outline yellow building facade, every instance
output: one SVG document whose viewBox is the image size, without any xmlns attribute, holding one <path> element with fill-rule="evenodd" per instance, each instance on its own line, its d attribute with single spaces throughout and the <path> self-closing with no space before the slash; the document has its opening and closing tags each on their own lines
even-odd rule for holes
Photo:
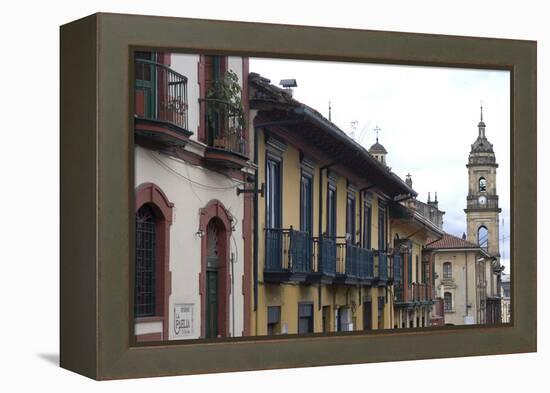
<svg viewBox="0 0 550 393">
<path fill-rule="evenodd" d="M 250 98 L 251 120 L 254 126 L 254 161 L 257 166 L 254 225 L 255 239 L 254 252 L 253 299 L 250 312 L 251 335 L 319 333 L 393 328 L 395 315 L 393 306 L 394 280 L 401 275 L 391 252 L 390 206 L 399 195 L 409 197 L 415 193 L 410 187 L 331 122 L 312 109 L 293 99 L 290 93 L 270 84 L 268 80 L 256 74 L 250 74 Z"/>
<path fill-rule="evenodd" d="M 416 200 L 408 200 L 406 204 L 394 205 L 390 213 L 390 220 L 391 236 L 394 248 L 393 253 L 400 255 L 403 262 L 401 282 L 394 286 L 394 328 L 406 328 L 427 327 L 431 326 L 433 304 L 435 295 L 434 290 L 434 260 L 432 255 L 426 252 L 426 246 L 434 239 L 440 238 L 443 234 L 443 230 L 419 212 L 416 206 Z"/>
</svg>

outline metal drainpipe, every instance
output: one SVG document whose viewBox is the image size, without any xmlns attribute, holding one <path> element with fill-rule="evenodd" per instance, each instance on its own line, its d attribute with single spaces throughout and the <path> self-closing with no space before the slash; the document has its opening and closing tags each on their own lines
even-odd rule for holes
<svg viewBox="0 0 550 393">
<path fill-rule="evenodd" d="M 235 303 L 234 276 L 234 269 L 235 257 L 234 253 L 231 253 L 231 288 L 232 308 L 232 313 L 231 311 L 232 317 L 232 336 L 235 336 Z"/>
<path fill-rule="evenodd" d="M 469 316 L 468 303 L 469 298 L 468 293 L 468 262 L 467 253 L 468 252 L 464 251 L 465 261 L 465 298 L 466 316 Z"/>
<path fill-rule="evenodd" d="M 319 211 L 318 232 L 319 239 L 322 235 L 322 229 L 323 209 L 323 195 L 322 197 L 323 191 L 323 171 L 326 167 L 320 167 L 319 170 Z"/>
</svg>

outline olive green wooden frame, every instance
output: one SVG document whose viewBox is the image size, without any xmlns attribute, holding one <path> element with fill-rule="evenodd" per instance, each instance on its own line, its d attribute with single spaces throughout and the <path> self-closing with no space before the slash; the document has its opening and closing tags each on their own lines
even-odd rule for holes
<svg viewBox="0 0 550 393">
<path fill-rule="evenodd" d="M 60 363 L 62 367 L 98 380 L 153 376 L 345 364 L 525 352 L 536 351 L 536 193 L 536 42 L 528 41 L 249 23 L 99 13 L 65 25 L 61 27 L 61 228 Z M 500 69 L 511 70 L 511 126 L 512 300 L 513 322 L 505 326 L 455 327 L 322 335 L 303 337 L 257 337 L 165 343 L 155 346 L 132 346 L 130 335 L 129 281 L 133 190 L 133 128 L 129 101 L 131 82 L 130 47 L 152 47 L 174 52 L 184 51 L 307 59 Z"/>
</svg>

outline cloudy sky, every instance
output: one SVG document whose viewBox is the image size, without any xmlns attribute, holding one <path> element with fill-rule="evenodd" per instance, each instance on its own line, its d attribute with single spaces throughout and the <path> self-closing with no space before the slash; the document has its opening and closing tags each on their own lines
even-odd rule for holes
<svg viewBox="0 0 550 393">
<path fill-rule="evenodd" d="M 392 170 L 403 179 L 408 172 L 412 175 L 413 185 L 421 200 L 426 201 L 429 192 L 438 194 L 439 206 L 444 212 L 444 230 L 460 237 L 466 230 L 465 208 L 467 191 L 467 160 L 471 145 L 477 139 L 481 100 L 483 104 L 483 115 L 487 137 L 493 145 L 499 166 L 497 174 L 497 188 L 502 211 L 500 232 L 502 261 L 509 273 L 510 144 L 510 129 L 509 72 L 450 68 L 423 67 L 255 58 L 250 60 L 250 71 L 259 73 L 277 85 L 281 79 L 295 78 L 298 85 L 294 90 L 294 98 L 314 108 L 328 118 L 328 102 L 331 101 L 333 122 L 367 148 L 376 141 L 375 126 L 380 127 L 379 140 L 388 151 L 387 161 Z"/>
</svg>

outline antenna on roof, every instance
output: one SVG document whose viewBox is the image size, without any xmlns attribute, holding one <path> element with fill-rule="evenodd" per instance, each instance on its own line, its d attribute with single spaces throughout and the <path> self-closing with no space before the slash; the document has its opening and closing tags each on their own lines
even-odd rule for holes
<svg viewBox="0 0 550 393">
<path fill-rule="evenodd" d="M 355 133 L 358 123 L 358 121 L 356 120 L 352 121 L 350 123 L 351 132 L 350 130 L 350 137 L 355 140 Z"/>
<path fill-rule="evenodd" d="M 328 108 L 329 112 L 328 113 L 328 118 L 330 122 L 331 120 L 331 102 L 329 99 L 328 104 Z"/>
</svg>

